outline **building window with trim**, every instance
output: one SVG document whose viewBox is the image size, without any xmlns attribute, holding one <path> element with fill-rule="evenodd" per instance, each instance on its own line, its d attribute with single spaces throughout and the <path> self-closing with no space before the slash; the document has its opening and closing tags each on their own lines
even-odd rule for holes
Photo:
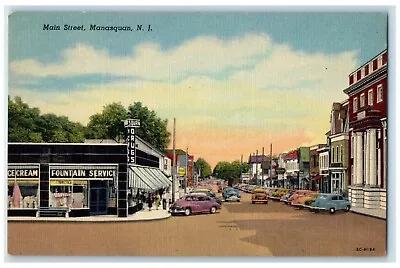
<svg viewBox="0 0 400 268">
<path fill-rule="evenodd" d="M 363 92 L 360 96 L 360 108 L 361 108 L 365 106 L 365 95 Z"/>
<path fill-rule="evenodd" d="M 340 162 L 339 161 L 339 146 L 336 146 L 336 163 Z"/>
<path fill-rule="evenodd" d="M 88 180 L 55 179 L 50 181 L 50 193 L 49 197 L 50 207 L 58 207 L 81 208 L 88 208 Z"/>
<path fill-rule="evenodd" d="M 377 103 L 382 102 L 383 100 L 383 87 L 381 83 L 379 86 L 378 84 L 377 91 Z"/>
<path fill-rule="evenodd" d="M 341 145 L 340 148 L 340 162 L 343 163 L 343 145 Z"/>
<path fill-rule="evenodd" d="M 369 106 L 373 106 L 373 89 L 370 89 L 368 92 L 368 104 Z"/>
<path fill-rule="evenodd" d="M 353 100 L 353 112 L 356 112 L 358 109 L 358 100 L 356 96 Z"/>
<path fill-rule="evenodd" d="M 350 157 L 353 158 L 354 152 L 354 148 L 355 138 L 352 134 L 351 141 L 350 148 L 351 146 L 350 151 Z"/>
<path fill-rule="evenodd" d="M 39 206 L 39 199 L 38 201 L 39 193 L 39 179 L 8 179 L 8 202 L 7 207 L 13 209 L 30 209 L 28 208 L 37 209 Z"/>
</svg>

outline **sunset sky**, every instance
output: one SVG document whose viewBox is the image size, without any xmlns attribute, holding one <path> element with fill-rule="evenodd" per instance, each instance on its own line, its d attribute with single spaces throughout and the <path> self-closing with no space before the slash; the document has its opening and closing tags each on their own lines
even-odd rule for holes
<svg viewBox="0 0 400 268">
<path fill-rule="evenodd" d="M 329 129 L 329 114 L 333 102 L 341 102 L 347 98 L 343 91 L 346 86 L 349 73 L 387 47 L 387 18 L 385 14 L 373 13 L 344 13 L 340 14 L 304 13 L 92 13 L 53 13 L 14 13 L 9 18 L 9 96 L 19 96 L 31 106 L 40 108 L 41 112 L 68 116 L 70 120 L 87 124 L 90 115 L 101 112 L 103 106 L 116 101 L 126 106 L 136 101 L 140 101 L 169 122 L 168 128 L 172 132 L 174 116 L 177 121 L 177 148 L 189 148 L 189 154 L 204 158 L 213 166 L 220 160 L 232 161 L 262 150 L 269 152 L 269 144 L 273 143 L 273 153 L 278 154 L 302 146 L 308 146 L 325 142 L 325 134 Z M 111 32 L 89 30 L 90 24 L 124 26 L 151 25 L 152 31 Z M 43 31 L 43 24 L 58 25 L 83 25 L 87 31 Z"/>
</svg>

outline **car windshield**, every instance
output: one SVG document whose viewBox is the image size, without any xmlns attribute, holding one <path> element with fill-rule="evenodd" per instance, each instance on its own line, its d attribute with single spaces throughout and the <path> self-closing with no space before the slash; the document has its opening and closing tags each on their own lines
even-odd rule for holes
<svg viewBox="0 0 400 268">
<path fill-rule="evenodd" d="M 320 194 L 319 199 L 327 199 L 328 197 L 328 195 L 321 195 Z"/>
</svg>

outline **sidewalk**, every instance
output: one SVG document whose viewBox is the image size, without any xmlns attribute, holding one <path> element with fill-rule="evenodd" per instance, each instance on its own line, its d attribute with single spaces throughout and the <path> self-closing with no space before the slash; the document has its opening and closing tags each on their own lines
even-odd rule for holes
<svg viewBox="0 0 400 268">
<path fill-rule="evenodd" d="M 128 217 L 118 217 L 115 215 L 107 215 L 84 217 L 71 217 L 67 218 L 61 217 L 7 217 L 8 222 L 128 222 L 141 221 L 160 220 L 169 218 L 172 215 L 166 210 L 161 209 L 157 210 L 153 208 L 152 212 L 148 210 L 143 210 L 131 215 L 128 215 Z"/>
<path fill-rule="evenodd" d="M 386 220 L 386 210 L 382 209 L 369 209 L 357 207 L 354 207 L 350 209 L 351 212 L 364 215 L 373 217 Z"/>
</svg>

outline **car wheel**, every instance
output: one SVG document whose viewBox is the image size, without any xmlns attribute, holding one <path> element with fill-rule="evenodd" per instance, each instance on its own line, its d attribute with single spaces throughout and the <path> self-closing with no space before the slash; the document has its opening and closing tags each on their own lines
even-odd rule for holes
<svg viewBox="0 0 400 268">
<path fill-rule="evenodd" d="M 216 213 L 217 210 L 216 207 L 211 207 L 210 212 L 212 214 Z"/>
<path fill-rule="evenodd" d="M 190 208 L 186 208 L 184 213 L 185 213 L 186 216 L 189 216 L 191 213 L 191 209 Z"/>
<path fill-rule="evenodd" d="M 346 207 L 345 211 L 348 212 L 350 211 L 350 206 L 346 206 Z"/>
<path fill-rule="evenodd" d="M 331 210 L 329 210 L 331 214 L 334 214 L 335 212 L 335 208 L 333 207 L 331 208 L 329 209 Z"/>
<path fill-rule="evenodd" d="M 256 202 L 252 201 L 252 205 L 253 204 Z"/>
<path fill-rule="evenodd" d="M 240 202 L 240 199 L 238 199 L 237 202 Z"/>
</svg>

